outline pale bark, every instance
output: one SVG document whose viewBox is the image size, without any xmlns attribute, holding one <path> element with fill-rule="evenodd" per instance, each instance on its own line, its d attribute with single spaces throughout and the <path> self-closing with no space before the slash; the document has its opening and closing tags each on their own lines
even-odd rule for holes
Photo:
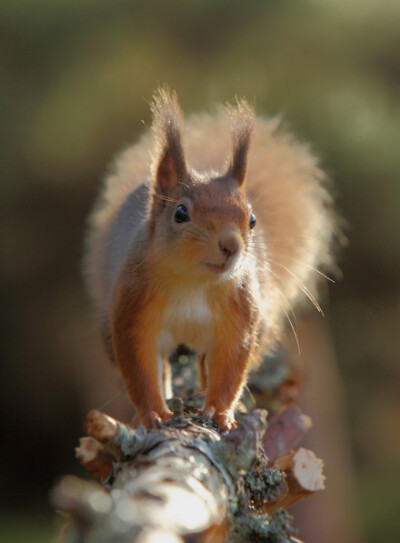
<svg viewBox="0 0 400 543">
<path fill-rule="evenodd" d="M 53 501 L 57 507 L 70 515 L 70 522 L 63 539 L 69 543 L 178 542 L 186 541 L 202 543 L 295 541 L 290 518 L 282 509 L 323 487 L 323 476 L 316 482 L 315 462 L 321 468 L 320 463 L 310 451 L 299 450 L 269 461 L 263 452 L 262 441 L 267 427 L 265 410 L 256 410 L 240 418 L 237 429 L 222 436 L 213 424 L 202 419 L 195 407 L 183 413 L 183 404 L 178 401 L 173 419 L 148 432 L 141 426 L 136 429 L 121 423 L 99 411 L 90 411 L 85 427 L 90 436 L 82 439 L 76 454 L 82 463 L 99 482 L 91 483 L 72 477 L 65 477 L 53 492 Z M 267 441 L 270 447 L 280 451 L 292 444 L 294 434 L 298 437 L 299 420 L 303 420 L 303 431 L 308 426 L 300 413 L 293 410 L 275 418 Z M 274 444 L 279 426 L 285 428 L 285 438 Z M 307 468 L 313 472 L 313 477 L 306 477 Z"/>
</svg>

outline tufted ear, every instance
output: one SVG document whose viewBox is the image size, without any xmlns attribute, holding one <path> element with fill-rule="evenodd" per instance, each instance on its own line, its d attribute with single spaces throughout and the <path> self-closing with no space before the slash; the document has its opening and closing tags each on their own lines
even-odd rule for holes
<svg viewBox="0 0 400 543">
<path fill-rule="evenodd" d="M 232 146 L 232 152 L 228 174 L 236 179 L 240 187 L 245 181 L 249 149 L 254 125 L 255 114 L 253 108 L 243 99 L 237 101 L 235 106 L 227 105 L 231 130 Z"/>
<path fill-rule="evenodd" d="M 172 191 L 185 175 L 186 171 L 186 165 L 183 141 L 184 123 L 183 113 L 178 103 L 176 93 L 168 91 L 165 87 L 155 91 L 151 108 L 153 115 L 153 123 L 152 127 L 156 143 L 152 166 L 155 192 L 165 195 Z"/>
</svg>

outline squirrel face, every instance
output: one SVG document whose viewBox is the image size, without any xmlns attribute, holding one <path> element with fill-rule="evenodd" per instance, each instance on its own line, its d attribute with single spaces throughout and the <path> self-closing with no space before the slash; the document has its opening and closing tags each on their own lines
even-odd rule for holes
<svg viewBox="0 0 400 543">
<path fill-rule="evenodd" d="M 202 281 L 224 280 L 240 272 L 242 259 L 246 252 L 255 223 L 255 219 L 247 200 L 243 187 L 239 185 L 236 179 L 229 175 L 207 179 L 192 171 L 174 189 L 163 196 L 155 195 L 153 205 L 153 214 L 152 251 L 158 266 L 167 267 L 170 274 L 192 281 L 196 279 Z"/>
<path fill-rule="evenodd" d="M 248 150 L 254 122 L 252 109 L 244 102 L 239 102 L 237 107 L 232 110 L 231 128 L 232 142 L 232 153 L 227 166 L 225 175 L 219 175 L 214 172 L 200 173 L 190 169 L 186 163 L 184 140 L 184 121 L 182 112 L 173 96 L 161 91 L 153 104 L 155 147 L 152 164 L 152 197 L 149 226 L 151 254 L 155 270 L 167 269 L 170 277 L 179 275 L 180 280 L 222 280 L 240 272 L 242 258 L 247 249 L 255 220 L 245 194 L 245 182 Z"/>
</svg>

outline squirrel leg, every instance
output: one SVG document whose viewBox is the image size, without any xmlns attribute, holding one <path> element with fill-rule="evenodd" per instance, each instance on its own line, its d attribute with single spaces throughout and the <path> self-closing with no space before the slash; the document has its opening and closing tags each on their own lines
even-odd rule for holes
<svg viewBox="0 0 400 543">
<path fill-rule="evenodd" d="M 113 324 L 113 344 L 116 360 L 122 376 L 126 390 L 138 413 L 141 423 L 147 427 L 155 426 L 161 421 L 169 419 L 172 415 L 165 401 L 164 380 L 165 376 L 163 365 L 159 363 L 160 358 L 157 351 L 157 330 L 152 321 L 146 321 L 152 324 L 143 326 L 143 322 L 133 317 L 136 313 L 126 303 L 118 305 Z"/>
<path fill-rule="evenodd" d="M 207 386 L 207 382 L 208 378 L 207 379 L 206 354 L 202 354 L 198 356 L 198 370 L 200 389 L 202 392 L 206 390 Z"/>
<path fill-rule="evenodd" d="M 152 427 L 157 425 L 160 420 L 163 421 L 169 419 L 172 415 L 165 402 L 164 395 L 164 391 L 160 385 L 163 384 L 163 375 L 160 376 L 160 370 L 155 353 L 146 353 L 146 356 L 139 352 L 133 350 L 129 353 L 123 353 L 119 352 L 117 356 L 118 363 L 127 392 L 137 411 L 142 424 L 147 427 Z"/>
<path fill-rule="evenodd" d="M 161 362 L 162 368 L 162 378 L 163 382 L 162 383 L 164 395 L 165 399 L 169 399 L 173 397 L 172 382 L 171 367 L 169 361 L 167 357 L 163 357 Z"/>
<path fill-rule="evenodd" d="M 231 347 L 221 345 L 216 347 L 212 360 L 208 361 L 208 388 L 203 413 L 205 416 L 210 418 L 220 426 L 222 430 L 227 431 L 233 429 L 236 425 L 234 417 L 234 411 L 235 405 L 239 398 L 243 387 L 246 381 L 247 370 L 250 359 L 249 352 L 241 348 L 234 352 Z"/>
</svg>

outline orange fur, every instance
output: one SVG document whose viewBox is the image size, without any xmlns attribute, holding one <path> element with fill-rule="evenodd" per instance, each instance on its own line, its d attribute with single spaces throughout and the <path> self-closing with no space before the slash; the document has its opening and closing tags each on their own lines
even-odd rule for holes
<svg viewBox="0 0 400 543">
<path fill-rule="evenodd" d="M 143 422 L 150 425 L 155 413 L 163 419 L 169 416 L 162 383 L 162 365 L 178 343 L 185 343 L 199 353 L 202 386 L 208 376 L 205 411 L 224 427 L 233 425 L 233 411 L 246 379 L 247 369 L 277 342 L 284 315 L 305 296 L 315 301 L 316 270 L 332 266 L 331 239 L 337 227 L 324 177 L 313 154 L 281 128 L 277 119 L 256 118 L 250 106 L 244 101 L 212 115 L 194 115 L 185 122 L 175 95 L 161 89 L 156 93 L 153 105 L 153 130 L 119 156 L 92 215 L 87 243 L 86 272 L 108 354 L 118 363 L 127 390 Z M 175 218 L 177 207 L 183 205 L 191 220 L 178 223 Z M 251 211 L 256 215 L 257 223 L 253 231 L 248 227 Z"/>
</svg>

